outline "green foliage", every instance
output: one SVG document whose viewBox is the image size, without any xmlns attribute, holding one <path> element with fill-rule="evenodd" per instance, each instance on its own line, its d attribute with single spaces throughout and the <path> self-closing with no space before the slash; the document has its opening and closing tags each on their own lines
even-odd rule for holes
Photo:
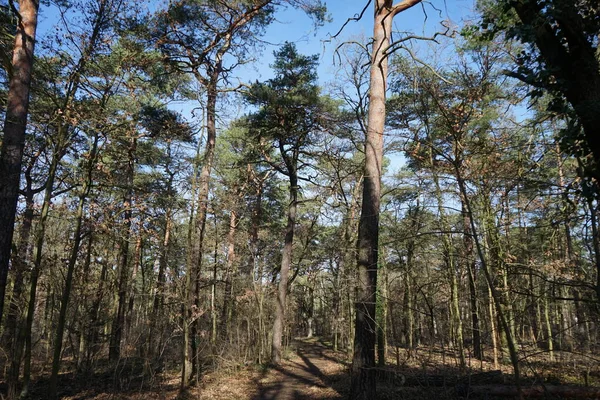
<svg viewBox="0 0 600 400">
<path fill-rule="evenodd" d="M 260 109 L 249 117 L 250 126 L 260 137 L 274 139 L 283 146 L 303 147 L 310 139 L 310 134 L 315 132 L 320 128 L 321 114 L 321 106 L 318 87 L 316 83 L 317 56 L 306 56 L 298 54 L 295 45 L 287 42 L 280 50 L 274 52 L 276 60 L 272 66 L 276 76 L 264 83 L 255 83 L 245 98 L 250 104 L 260 106 Z"/>
<path fill-rule="evenodd" d="M 12 50 L 14 46 L 14 37 L 16 30 L 17 20 L 11 8 L 7 5 L 1 4 L 0 8 L 0 78 L 1 82 L 7 81 L 7 79 L 11 74 L 11 69 L 12 59 L 11 61 Z"/>
<path fill-rule="evenodd" d="M 581 159 L 584 165 L 583 177 L 597 176 L 598 162 L 593 160 L 590 138 L 598 133 L 584 131 L 585 120 L 590 121 L 590 115 L 597 114 L 597 104 L 588 105 L 586 99 L 591 96 L 596 99 L 591 101 L 598 104 L 599 93 L 585 93 L 591 91 L 598 91 L 594 82 L 600 80 L 600 68 L 598 38 L 600 31 L 600 10 L 596 1 L 586 0 L 575 3 L 569 0 L 529 0 L 493 2 L 486 0 L 477 4 L 482 16 L 478 27 L 472 26 L 463 32 L 467 37 L 479 40 L 490 40 L 498 35 L 506 41 L 517 41 L 523 45 L 514 55 L 514 62 L 507 71 L 508 75 L 516 78 L 529 85 L 531 100 L 536 101 L 548 94 L 552 97 L 547 104 L 547 112 L 551 117 L 564 119 L 567 123 L 559 136 L 562 149 Z M 586 130 L 593 129 L 588 121 Z"/>
</svg>

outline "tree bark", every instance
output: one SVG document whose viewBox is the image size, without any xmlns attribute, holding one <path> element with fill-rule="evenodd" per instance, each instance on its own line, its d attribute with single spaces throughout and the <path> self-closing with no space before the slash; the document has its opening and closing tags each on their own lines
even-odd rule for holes
<svg viewBox="0 0 600 400">
<path fill-rule="evenodd" d="M 19 0 L 19 19 L 15 39 L 12 62 L 12 75 L 10 76 L 2 143 L 0 151 L 0 323 L 2 318 L 12 242 L 13 236 L 23 153 L 29 103 L 29 96 L 34 56 L 34 47 L 36 35 L 39 0 Z"/>
<path fill-rule="evenodd" d="M 17 397 L 18 383 L 23 353 L 23 346 L 25 338 L 25 327 L 20 325 L 26 321 L 18 321 L 23 315 L 22 306 L 27 303 L 23 295 L 24 287 L 24 277 L 27 267 L 27 260 L 30 256 L 30 241 L 31 231 L 34 215 L 34 196 L 36 191 L 31 188 L 31 178 L 26 174 L 27 180 L 27 184 L 25 196 L 26 207 L 24 213 L 20 231 L 20 241 L 17 252 L 17 257 L 13 257 L 13 261 L 15 274 L 13 285 L 13 289 L 6 322 L 6 331 L 7 343 L 10 347 L 11 357 L 10 368 L 6 379 L 8 387 L 8 398 L 12 399 Z"/>
<path fill-rule="evenodd" d="M 361 213 L 359 222 L 357 246 L 357 288 L 354 350 L 351 371 L 351 380 L 350 399 L 355 400 L 372 399 L 376 397 L 375 354 L 376 330 L 375 322 L 379 231 L 380 194 L 383 153 L 383 138 L 386 111 L 385 107 L 388 66 L 387 51 L 390 44 L 392 23 L 394 15 L 417 4 L 421 0 L 405 0 L 395 6 L 391 0 L 375 0 L 374 5 L 373 47 L 370 66 L 370 77 L 368 125 L 365 143 L 365 162 Z"/>
</svg>

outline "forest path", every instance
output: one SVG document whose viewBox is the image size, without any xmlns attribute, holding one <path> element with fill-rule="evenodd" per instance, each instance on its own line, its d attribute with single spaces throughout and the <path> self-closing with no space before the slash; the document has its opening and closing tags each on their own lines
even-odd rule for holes
<svg viewBox="0 0 600 400">
<path fill-rule="evenodd" d="M 345 386 L 346 367 L 339 357 L 341 353 L 336 353 L 316 339 L 301 339 L 293 341 L 292 347 L 295 353 L 289 358 L 285 360 L 278 366 L 268 369 L 257 382 L 259 391 L 252 396 L 250 400 L 297 400 L 320 399 L 342 399 Z"/>
</svg>

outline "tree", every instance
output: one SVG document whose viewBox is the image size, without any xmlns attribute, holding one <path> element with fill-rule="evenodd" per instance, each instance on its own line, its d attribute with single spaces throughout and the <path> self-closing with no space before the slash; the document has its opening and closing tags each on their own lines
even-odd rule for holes
<svg viewBox="0 0 600 400">
<path fill-rule="evenodd" d="M 595 2 L 586 0 L 579 3 L 563 0 L 540 1 L 536 0 L 504 0 L 493 6 L 483 2 L 479 5 L 482 12 L 482 25 L 488 36 L 502 31 L 508 38 L 515 38 L 526 45 L 525 49 L 519 53 L 515 59 L 516 63 L 508 73 L 533 87 L 531 95 L 538 96 L 545 92 L 551 93 L 555 98 L 550 104 L 550 110 L 562 114 L 572 114 L 575 118 L 574 124 L 564 131 L 562 140 L 564 145 L 572 154 L 588 159 L 586 163 L 586 175 L 595 179 L 596 183 L 600 182 L 600 62 L 598 54 L 598 35 L 600 31 L 600 10 Z M 566 106 L 565 101 L 569 103 L 572 109 Z"/>
<path fill-rule="evenodd" d="M 12 62 L 9 74 L 9 89 L 7 97 L 7 103 L 0 154 L 0 322 L 2 318 L 13 235 L 18 194 L 29 104 L 29 93 L 32 74 L 39 4 L 39 0 L 20 0 L 17 14 L 18 22 L 15 37 Z"/>
<path fill-rule="evenodd" d="M 200 374 L 199 345 L 196 340 L 199 335 L 199 319 L 192 316 L 192 308 L 200 309 L 200 297 L 202 264 L 204 253 L 204 239 L 206 232 L 207 209 L 217 134 L 217 99 L 229 75 L 237 66 L 246 62 L 249 55 L 249 50 L 258 43 L 253 39 L 262 33 L 264 29 L 272 20 L 272 15 L 279 2 L 270 0 L 217 1 L 207 2 L 191 0 L 170 3 L 168 8 L 157 13 L 152 33 L 158 47 L 167 57 L 168 62 L 178 71 L 191 74 L 203 88 L 206 99 L 206 128 L 207 138 L 198 180 L 197 209 L 194 244 L 188 273 L 192 275 L 189 290 L 188 316 L 191 321 L 192 374 L 197 384 Z M 324 20 L 324 8 L 319 1 L 286 1 L 281 3 L 303 8 L 319 22 Z M 232 60 L 231 64 L 226 63 L 228 55 Z M 187 359 L 187 345 L 184 345 L 184 352 Z"/>
<path fill-rule="evenodd" d="M 275 61 L 272 67 L 276 76 L 264 83 L 257 83 L 253 85 L 246 96 L 249 103 L 260 107 L 259 111 L 247 117 L 249 126 L 259 140 L 267 145 L 264 155 L 267 162 L 280 173 L 288 177 L 289 202 L 287 212 L 287 222 L 281 264 L 273 332 L 271 361 L 274 365 L 281 363 L 283 333 L 285 318 L 285 309 L 295 230 L 298 201 L 300 190 L 299 180 L 303 179 L 299 172 L 310 168 L 308 148 L 318 140 L 317 136 L 326 126 L 326 113 L 330 105 L 325 99 L 320 98 L 316 72 L 317 56 L 303 56 L 298 53 L 294 44 L 287 43 L 278 51 L 274 52 Z M 269 154 L 271 146 L 279 151 L 280 161 L 273 160 Z"/>
<path fill-rule="evenodd" d="M 379 216 L 381 188 L 381 175 L 383 159 L 383 137 L 386 113 L 385 101 L 386 97 L 388 66 L 388 52 L 390 45 L 393 19 L 395 15 L 419 3 L 421 0 L 406 0 L 394 5 L 392 0 L 375 0 L 374 5 L 375 9 L 373 43 L 370 66 L 369 106 L 365 144 L 365 162 L 361 212 L 358 231 L 357 258 L 358 266 L 354 353 L 351 372 L 352 378 L 350 399 L 356 400 L 376 398 L 375 353 L 376 331 L 375 321 L 379 235 Z"/>
<path fill-rule="evenodd" d="M 482 28 L 487 31 L 485 37 L 502 31 L 508 38 L 515 38 L 525 44 L 526 48 L 517 55 L 515 65 L 509 74 L 532 86 L 532 95 L 536 97 L 549 92 L 553 97 L 548 110 L 555 114 L 571 117 L 571 123 L 562 131 L 561 144 L 570 154 L 582 159 L 582 178 L 593 179 L 585 190 L 589 196 L 598 197 L 600 181 L 600 66 L 598 36 L 600 32 L 600 10 L 595 1 L 584 1 L 576 3 L 566 0 L 541 1 L 537 0 L 508 0 L 495 5 L 481 3 L 482 17 Z M 596 297 L 600 302 L 600 255 L 596 254 Z"/>
</svg>

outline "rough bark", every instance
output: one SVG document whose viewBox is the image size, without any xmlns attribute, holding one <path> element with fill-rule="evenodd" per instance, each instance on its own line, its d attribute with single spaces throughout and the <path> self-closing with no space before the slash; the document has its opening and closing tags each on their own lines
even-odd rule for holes
<svg viewBox="0 0 600 400">
<path fill-rule="evenodd" d="M 365 162 L 361 213 L 359 222 L 357 246 L 357 288 L 354 351 L 351 372 L 351 383 L 350 398 L 354 400 L 376 398 L 375 353 L 376 331 L 375 323 L 377 275 L 381 173 L 383 158 L 383 137 L 385 122 L 386 85 L 388 70 L 388 61 L 386 52 L 390 43 L 393 16 L 419 3 L 420 0 L 406 0 L 394 6 L 392 0 L 375 0 L 374 18 L 373 47 L 371 58 L 368 125 L 365 143 Z"/>
<path fill-rule="evenodd" d="M 29 103 L 29 96 L 34 55 L 34 46 L 36 34 L 39 0 L 19 0 L 19 17 L 15 40 L 12 62 L 12 74 L 9 81 L 9 87 L 3 133 L 2 146 L 0 150 L 0 323 L 2 318 L 12 242 L 17 203 Z"/>
</svg>

